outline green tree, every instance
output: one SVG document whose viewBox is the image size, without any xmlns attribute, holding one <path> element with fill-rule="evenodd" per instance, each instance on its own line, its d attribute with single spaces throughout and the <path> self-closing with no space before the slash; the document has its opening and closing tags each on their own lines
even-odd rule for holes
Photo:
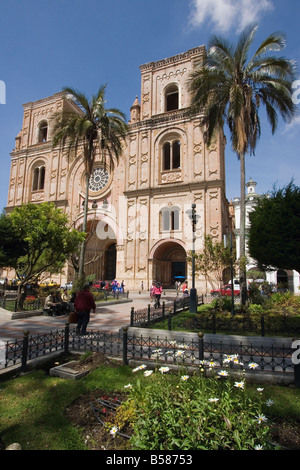
<svg viewBox="0 0 300 470">
<path fill-rule="evenodd" d="M 224 271 L 231 266 L 231 262 L 234 263 L 235 259 L 235 251 L 231 252 L 230 247 L 224 247 L 223 243 L 215 240 L 209 235 L 205 235 L 204 244 L 204 250 L 200 253 L 195 253 L 195 271 L 198 275 L 203 274 L 210 284 L 212 288 L 221 288 L 224 281 Z M 191 261 L 193 255 L 190 255 L 187 260 Z"/>
<path fill-rule="evenodd" d="M 260 45 L 253 56 L 249 59 L 249 52 L 254 40 L 257 26 L 252 26 L 245 29 L 235 47 L 226 40 L 216 36 L 211 39 L 207 55 L 202 66 L 197 67 L 191 76 L 190 89 L 193 94 L 192 109 L 196 112 L 203 113 L 202 123 L 207 134 L 208 146 L 216 133 L 227 123 L 229 128 L 233 152 L 237 154 L 240 164 L 240 257 L 245 257 L 245 156 L 246 152 L 254 153 L 257 142 L 261 134 L 261 126 L 259 116 L 261 105 L 265 107 L 267 117 L 274 134 L 278 121 L 278 111 L 284 120 L 288 120 L 295 114 L 295 106 L 292 99 L 292 83 L 295 77 L 295 68 L 293 62 L 283 57 L 277 57 L 273 55 L 273 51 L 281 51 L 285 45 L 284 34 L 274 33 L 268 36 Z M 242 304 L 246 298 L 246 273 L 241 271 L 240 275 L 242 282 Z"/>
<path fill-rule="evenodd" d="M 85 169 L 86 182 L 83 227 L 83 232 L 87 232 L 88 196 L 89 198 L 89 180 L 93 169 L 97 147 L 100 149 L 102 160 L 105 164 L 107 154 L 112 170 L 122 154 L 122 144 L 127 132 L 127 125 L 125 122 L 125 116 L 118 108 L 105 108 L 105 92 L 106 86 L 100 86 L 98 93 L 89 100 L 83 93 L 72 88 L 64 88 L 65 93 L 70 95 L 73 101 L 78 108 L 78 112 L 73 111 L 55 114 L 53 118 L 54 126 L 53 146 L 55 147 L 60 143 L 68 146 L 69 151 L 74 150 L 76 156 L 79 151 L 83 157 Z M 84 262 L 86 241 L 83 241 L 80 252 L 79 269 L 79 276 L 84 275 Z"/>
<path fill-rule="evenodd" d="M 25 254 L 26 246 L 26 241 L 18 239 L 16 231 L 12 224 L 11 219 L 3 212 L 0 217 L 0 267 L 9 267 L 16 268 L 18 258 Z"/>
<path fill-rule="evenodd" d="M 69 228 L 69 221 L 67 215 L 61 210 L 57 208 L 51 203 L 46 203 L 36 204 L 28 203 L 16 208 L 7 216 L 14 230 L 16 237 L 15 244 L 22 243 L 24 247 L 24 251 L 18 258 L 15 263 L 15 269 L 20 280 L 17 297 L 18 301 L 18 307 L 21 308 L 27 284 L 32 283 L 36 283 L 44 272 L 51 274 L 61 272 L 67 259 L 73 252 L 77 250 L 85 236 L 85 233 Z"/>
<path fill-rule="evenodd" d="M 291 183 L 280 189 L 274 188 L 270 195 L 260 198 L 255 208 L 249 215 L 250 224 L 249 233 L 248 247 L 250 255 L 257 261 L 259 268 L 264 270 L 281 269 L 290 269 L 300 272 L 300 188 Z"/>
</svg>

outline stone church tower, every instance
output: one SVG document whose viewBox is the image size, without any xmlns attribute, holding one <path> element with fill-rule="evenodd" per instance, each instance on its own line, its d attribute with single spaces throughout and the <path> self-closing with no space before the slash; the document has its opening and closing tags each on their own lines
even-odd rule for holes
<svg viewBox="0 0 300 470">
<path fill-rule="evenodd" d="M 229 205 L 225 195 L 225 165 L 224 161 L 225 137 L 221 132 L 208 149 L 204 131 L 199 126 L 200 116 L 190 116 L 189 109 L 191 98 L 188 89 L 188 80 L 195 64 L 201 63 L 205 52 L 204 45 L 178 55 L 162 60 L 141 65 L 141 98 L 136 97 L 130 110 L 129 130 L 123 156 L 114 170 L 97 155 L 90 185 L 88 224 L 89 229 L 86 257 L 86 273 L 95 274 L 97 279 L 124 280 L 127 290 L 139 289 L 143 281 L 144 288 L 148 289 L 153 280 L 161 281 L 165 287 L 173 285 L 176 279 L 191 279 L 191 271 L 186 259 L 193 246 L 192 222 L 186 213 L 196 204 L 197 224 L 195 234 L 195 251 L 203 249 L 204 234 L 209 234 L 219 240 L 231 227 Z M 51 116 L 55 112 L 76 108 L 71 99 L 63 93 L 58 93 L 50 97 L 25 104 L 22 130 L 17 137 L 15 148 L 11 155 L 12 159 L 7 212 L 22 203 L 52 201 L 66 212 L 75 227 L 80 227 L 83 221 L 84 185 L 84 165 L 80 154 L 68 157 L 66 148 L 52 146 Z M 199 292 L 210 290 L 203 279 L 196 278 L 196 286 Z M 60 280 L 72 279 L 73 273 L 69 266 Z"/>
</svg>

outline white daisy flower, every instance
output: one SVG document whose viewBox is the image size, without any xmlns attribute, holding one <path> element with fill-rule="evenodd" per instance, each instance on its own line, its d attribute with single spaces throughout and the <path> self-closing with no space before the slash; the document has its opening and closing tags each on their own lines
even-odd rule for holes
<svg viewBox="0 0 300 470">
<path fill-rule="evenodd" d="M 152 370 L 148 370 L 144 372 L 144 376 L 148 377 L 149 376 L 154 372 Z"/>
<path fill-rule="evenodd" d="M 189 376 L 187 375 L 183 375 L 185 376 L 181 376 L 181 380 L 184 381 L 188 380 Z"/>
<path fill-rule="evenodd" d="M 169 367 L 161 367 L 159 370 L 162 374 L 169 371 L 170 370 Z"/>
<path fill-rule="evenodd" d="M 256 415 L 256 420 L 260 425 L 262 422 L 266 422 L 267 420 L 267 419 L 264 415 L 260 414 L 257 416 Z"/>
<path fill-rule="evenodd" d="M 116 434 L 117 434 L 118 430 L 118 429 L 115 425 L 112 429 L 111 427 L 110 433 L 114 438 Z"/>
<path fill-rule="evenodd" d="M 242 382 L 235 382 L 234 386 L 238 388 L 242 388 L 243 390 L 244 386 L 244 381 L 240 381 Z"/>
</svg>

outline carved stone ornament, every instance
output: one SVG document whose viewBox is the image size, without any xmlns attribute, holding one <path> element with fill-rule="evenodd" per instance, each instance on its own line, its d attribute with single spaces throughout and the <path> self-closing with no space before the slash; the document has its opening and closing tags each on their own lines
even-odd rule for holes
<svg viewBox="0 0 300 470">
<path fill-rule="evenodd" d="M 162 174 L 162 178 L 161 179 L 162 183 L 172 183 L 181 180 L 181 172 L 172 172 L 168 173 Z"/>
</svg>

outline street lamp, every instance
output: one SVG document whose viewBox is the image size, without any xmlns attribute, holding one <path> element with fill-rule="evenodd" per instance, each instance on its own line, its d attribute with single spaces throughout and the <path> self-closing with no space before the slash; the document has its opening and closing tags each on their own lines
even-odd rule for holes
<svg viewBox="0 0 300 470">
<path fill-rule="evenodd" d="M 187 211 L 186 212 L 190 219 L 192 223 L 192 231 L 193 235 L 192 244 L 192 287 L 190 290 L 190 312 L 193 313 L 197 313 L 197 290 L 195 287 L 195 234 L 198 217 L 196 214 L 196 204 L 192 204 L 192 209 Z"/>
<path fill-rule="evenodd" d="M 232 236 L 231 232 L 229 235 L 230 245 L 230 266 L 231 286 L 231 313 L 233 316 L 235 312 L 234 309 L 234 293 L 233 266 L 233 257 L 232 259 L 233 253 Z M 228 235 L 225 235 L 224 238 L 224 247 L 227 248 L 227 239 Z"/>
</svg>

